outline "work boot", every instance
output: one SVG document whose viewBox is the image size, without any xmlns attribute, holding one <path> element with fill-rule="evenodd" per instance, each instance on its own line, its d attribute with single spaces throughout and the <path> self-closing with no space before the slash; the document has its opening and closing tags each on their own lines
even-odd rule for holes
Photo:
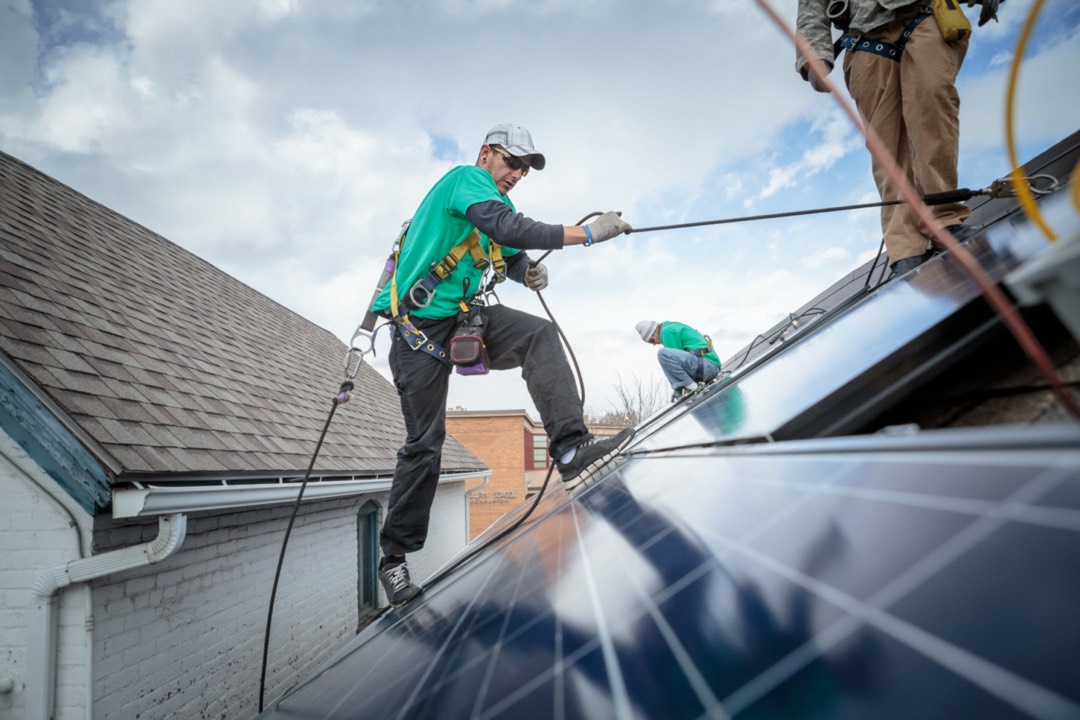
<svg viewBox="0 0 1080 720">
<path fill-rule="evenodd" d="M 625 428 L 614 437 L 601 439 L 591 435 L 583 442 L 576 447 L 574 456 L 568 463 L 558 462 L 557 466 L 565 488 L 570 489 L 586 481 L 615 456 L 634 438 L 635 428 Z"/>
<path fill-rule="evenodd" d="M 674 389 L 671 399 L 672 404 L 673 403 L 677 402 L 686 396 L 692 394 L 692 390 L 689 388 L 683 387 L 679 387 Z"/>
<path fill-rule="evenodd" d="M 946 226 L 945 230 L 954 237 L 957 242 L 963 242 L 976 231 L 976 228 L 967 226 L 962 224 L 954 224 Z M 947 249 L 933 237 L 930 237 L 930 243 L 933 248 L 939 251 L 943 251 Z"/>
<path fill-rule="evenodd" d="M 913 270 L 928 260 L 932 257 L 932 252 L 928 251 L 921 255 L 901 259 L 893 263 L 891 266 L 892 271 L 887 280 L 892 280 L 904 275 Z"/>
<path fill-rule="evenodd" d="M 388 602 L 394 607 L 399 607 L 407 603 L 422 592 L 422 588 L 412 583 L 407 563 L 403 561 L 395 563 L 389 563 L 381 567 L 378 573 L 380 581 L 388 598 Z"/>
</svg>

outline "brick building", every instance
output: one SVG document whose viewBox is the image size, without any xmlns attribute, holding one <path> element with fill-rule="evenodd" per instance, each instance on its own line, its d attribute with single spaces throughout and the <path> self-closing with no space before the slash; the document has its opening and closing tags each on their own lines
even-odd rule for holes
<svg viewBox="0 0 1080 720">
<path fill-rule="evenodd" d="M 541 488 L 552 462 L 548 452 L 548 439 L 542 424 L 531 418 L 524 409 L 486 411 L 449 410 L 447 414 L 447 429 L 451 435 L 486 464 L 492 474 L 484 480 L 470 480 L 467 484 L 470 532 L 470 539 L 474 539 L 495 521 Z M 606 425 L 591 425 L 590 429 L 595 435 L 606 437 L 615 435 L 622 427 Z M 553 469 L 552 482 L 559 482 L 558 471 Z"/>
</svg>

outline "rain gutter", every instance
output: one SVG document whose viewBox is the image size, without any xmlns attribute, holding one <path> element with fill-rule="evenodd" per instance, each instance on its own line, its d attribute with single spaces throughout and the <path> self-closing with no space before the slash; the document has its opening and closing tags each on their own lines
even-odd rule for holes
<svg viewBox="0 0 1080 720">
<path fill-rule="evenodd" d="M 283 479 L 276 482 L 231 484 L 224 480 L 191 485 L 171 485 L 167 483 L 133 482 L 130 487 L 114 488 L 112 495 L 112 513 L 114 518 L 124 518 L 267 506 L 294 502 L 301 486 L 300 481 Z M 304 501 L 321 500 L 389 491 L 392 483 L 392 476 L 377 478 L 318 480 L 309 481 L 304 490 Z M 486 484 L 492 470 L 440 474 L 439 483 L 460 482 L 472 478 L 484 478 Z"/>
</svg>

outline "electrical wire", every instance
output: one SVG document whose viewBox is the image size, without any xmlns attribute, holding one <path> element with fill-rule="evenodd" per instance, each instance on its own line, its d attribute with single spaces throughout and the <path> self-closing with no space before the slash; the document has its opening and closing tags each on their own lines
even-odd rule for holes
<svg viewBox="0 0 1080 720">
<path fill-rule="evenodd" d="M 1026 184 L 1018 181 L 1022 176 L 1014 140 L 1014 101 L 1020 66 L 1034 24 L 1043 4 L 1043 0 L 1035 0 L 1029 12 L 1019 37 L 1010 70 L 1006 96 L 1005 140 L 1018 200 L 1025 213 L 1051 242 L 1056 242 L 1057 236 L 1045 221 L 1036 204 L 1033 196 Z"/>
<path fill-rule="evenodd" d="M 296 497 L 281 546 L 269 601 L 263 647 L 259 689 L 259 713 L 264 710 L 264 698 L 268 653 L 274 606 L 287 545 L 302 498 L 332 419 L 338 406 L 348 400 L 348 393 L 355 387 L 350 377 L 341 386 L 339 394 L 335 397 Z"/>
<path fill-rule="evenodd" d="M 973 255 L 952 236 L 921 200 L 917 192 L 872 127 L 863 125 L 857 114 L 841 96 L 830 79 L 823 63 L 806 40 L 785 22 L 767 0 L 756 0 L 758 4 L 777 26 L 795 45 L 820 85 L 824 86 L 865 139 L 867 147 L 922 224 L 940 245 L 951 253 L 974 281 L 987 301 L 1016 339 L 1019 345 L 1054 389 L 1056 397 L 1075 419 L 1080 420 L 1080 405 L 1064 385 L 1048 355 L 1018 311 L 1009 301 L 1002 290 L 989 278 Z"/>
<path fill-rule="evenodd" d="M 779 340 L 783 333 L 789 329 L 797 326 L 797 322 L 806 316 L 822 314 L 828 314 L 825 309 L 817 307 L 810 307 L 797 316 L 790 314 L 788 322 L 773 332 L 768 334 L 760 334 L 755 337 L 745 351 L 741 360 L 734 367 L 726 368 L 727 372 L 733 372 L 741 367 L 745 363 L 754 347 L 760 342 L 764 341 L 772 345 Z"/>
</svg>

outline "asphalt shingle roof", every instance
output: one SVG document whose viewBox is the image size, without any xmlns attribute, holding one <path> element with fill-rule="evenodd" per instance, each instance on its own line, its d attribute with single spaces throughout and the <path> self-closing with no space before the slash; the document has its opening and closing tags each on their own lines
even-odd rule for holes
<svg viewBox="0 0 1080 720">
<path fill-rule="evenodd" d="M 0 348 L 121 465 L 125 474 L 224 473 L 303 473 L 344 375 L 345 344 L 339 339 L 182 248 L 4 153 L 0 153 Z M 391 471 L 405 431 L 393 385 L 365 363 L 358 374 L 351 401 L 338 408 L 314 470 L 364 475 Z M 443 455 L 443 472 L 470 471 L 484 465 L 450 437 Z"/>
</svg>

